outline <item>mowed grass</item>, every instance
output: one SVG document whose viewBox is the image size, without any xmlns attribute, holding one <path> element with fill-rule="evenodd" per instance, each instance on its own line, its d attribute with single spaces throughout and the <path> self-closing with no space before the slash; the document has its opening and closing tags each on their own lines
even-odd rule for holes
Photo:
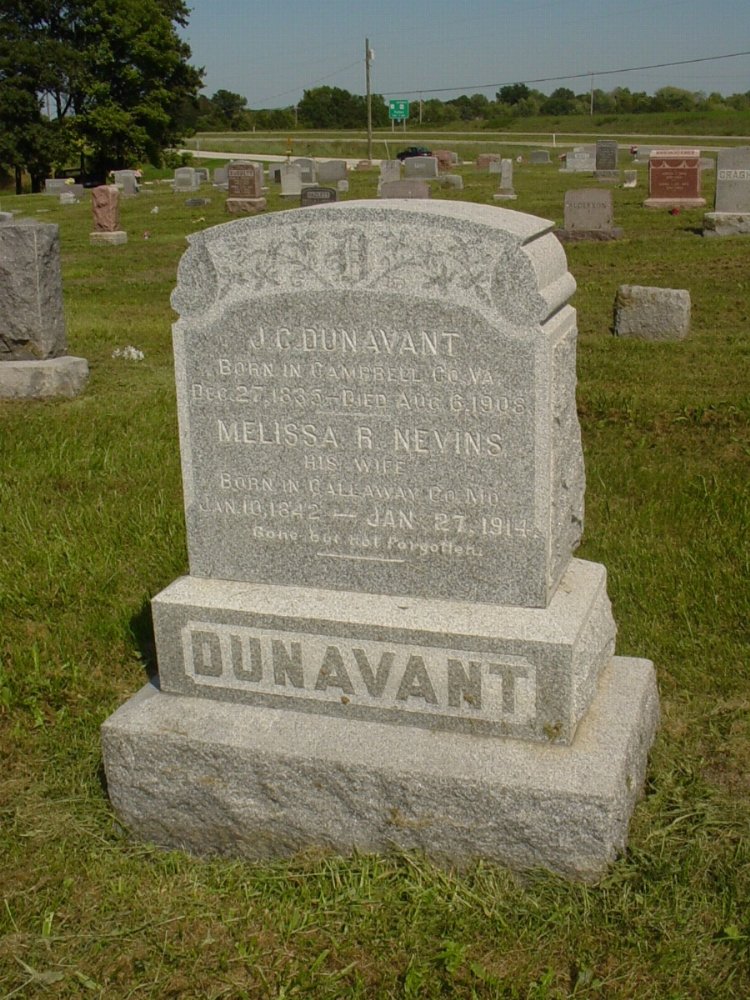
<svg viewBox="0 0 750 1000">
<path fill-rule="evenodd" d="M 170 337 L 170 294 L 188 233 L 225 221 L 222 192 L 204 189 L 212 204 L 195 209 L 159 185 L 122 204 L 123 248 L 91 248 L 89 204 L 63 207 L 45 196 L 1 197 L 1 206 L 60 225 L 69 350 L 90 360 L 91 383 L 76 400 L 0 404 L 0 651 L 0 885 L 0 997 L 253 997 L 672 998 L 742 997 L 750 994 L 750 703 L 747 643 L 750 505 L 750 239 L 702 240 L 700 210 L 673 215 L 643 209 L 645 170 L 640 168 L 640 189 L 614 191 L 616 221 L 626 233 L 617 243 L 567 245 L 579 314 L 579 403 L 589 484 L 583 557 L 606 563 L 618 627 L 618 652 L 656 661 L 664 719 L 652 755 L 645 795 L 634 814 L 628 851 L 597 886 L 572 885 L 541 871 L 516 875 L 485 864 L 449 873 L 416 856 L 335 858 L 316 853 L 267 864 L 197 859 L 133 842 L 112 815 L 103 781 L 98 733 L 101 722 L 143 683 L 154 662 L 148 611 L 149 598 L 187 568 Z M 693 333 L 682 343 L 650 345 L 611 337 L 612 302 L 619 283 L 688 288 L 693 300 Z M 564 190 L 591 185 L 591 179 L 561 175 L 551 167 L 516 167 L 517 208 L 561 222 Z M 440 194 L 491 205 L 496 180 L 465 167 L 465 191 Z M 351 198 L 375 196 L 375 171 L 351 174 Z M 129 344 L 145 352 L 140 362 L 111 357 Z M 271 190 L 269 210 L 290 207 Z"/>
</svg>

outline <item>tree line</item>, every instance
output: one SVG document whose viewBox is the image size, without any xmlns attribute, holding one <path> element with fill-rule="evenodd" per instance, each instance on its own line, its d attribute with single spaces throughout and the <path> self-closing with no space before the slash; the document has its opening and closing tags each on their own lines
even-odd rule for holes
<svg viewBox="0 0 750 1000">
<path fill-rule="evenodd" d="M 750 92 L 728 96 L 715 93 L 694 92 L 671 86 L 662 87 L 652 95 L 619 87 L 609 91 L 598 89 L 577 94 L 562 86 L 547 95 L 522 83 L 500 87 L 493 100 L 482 94 L 463 95 L 444 101 L 434 98 L 412 102 L 411 119 L 419 118 L 424 125 L 444 125 L 453 122 L 479 121 L 500 126 L 515 118 L 590 114 L 592 107 L 597 114 L 635 114 L 657 112 L 750 110 Z M 195 107 L 188 113 L 190 127 L 196 131 L 311 128 L 362 129 L 366 122 L 366 99 L 342 89 L 325 86 L 304 91 L 303 97 L 296 106 L 270 110 L 251 110 L 245 97 L 222 90 L 211 97 L 200 97 Z M 380 95 L 372 95 L 373 126 L 384 127 L 389 124 L 387 104 Z"/>
<path fill-rule="evenodd" d="M 0 7 L 0 165 L 15 176 L 18 191 L 23 173 L 29 173 L 35 191 L 53 167 L 79 162 L 85 172 L 105 177 L 108 169 L 131 166 L 145 159 L 158 164 L 163 150 L 181 137 L 186 127 L 185 111 L 191 112 L 201 84 L 202 72 L 189 64 L 190 48 L 177 34 L 177 27 L 186 25 L 189 11 L 183 0 L 119 0 L 110 4 L 95 0 L 2 0 Z"/>
</svg>

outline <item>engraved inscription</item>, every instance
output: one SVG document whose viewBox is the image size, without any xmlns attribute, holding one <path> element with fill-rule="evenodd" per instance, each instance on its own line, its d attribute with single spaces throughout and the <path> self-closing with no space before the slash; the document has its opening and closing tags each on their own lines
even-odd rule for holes
<svg viewBox="0 0 750 1000">
<path fill-rule="evenodd" d="M 414 593 L 431 562 L 463 571 L 466 580 L 495 588 L 498 577 L 491 567 L 504 559 L 519 565 L 540 552 L 544 537 L 536 509 L 536 340 L 499 332 L 478 317 L 442 305 L 438 311 L 413 305 L 408 328 L 401 321 L 398 297 L 352 309 L 320 298 L 320 316 L 307 300 L 289 295 L 283 309 L 230 307 L 218 315 L 206 341 L 217 349 L 188 357 L 183 396 L 187 405 L 193 461 L 187 508 L 189 537 L 223 536 L 224 575 L 230 579 L 257 578 L 289 583 L 318 580 L 320 585 Z M 378 324 L 364 319 L 377 312 Z"/>
<path fill-rule="evenodd" d="M 407 713 L 410 718 L 444 716 L 449 718 L 499 723 L 513 727 L 533 727 L 537 716 L 536 701 L 537 685 L 536 668 L 527 658 L 507 653 L 456 650 L 317 635 L 289 634 L 281 631 L 190 621 L 182 630 L 182 644 L 187 673 L 197 685 L 230 688 L 247 693 L 356 706 L 377 712 L 386 709 Z"/>
</svg>

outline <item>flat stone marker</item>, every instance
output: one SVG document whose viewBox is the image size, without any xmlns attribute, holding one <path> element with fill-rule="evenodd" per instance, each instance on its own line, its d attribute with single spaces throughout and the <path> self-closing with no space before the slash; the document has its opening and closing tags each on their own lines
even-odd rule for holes
<svg viewBox="0 0 750 1000">
<path fill-rule="evenodd" d="M 643 203 L 647 207 L 699 207 L 705 205 L 705 199 L 701 197 L 700 151 L 696 149 L 652 149 L 649 159 L 649 198 Z"/>
<path fill-rule="evenodd" d="M 436 178 L 439 173 L 439 168 L 437 159 L 432 156 L 418 156 L 416 157 L 409 157 L 403 160 L 404 173 L 405 179 L 416 178 L 422 178 L 429 179 Z"/>
<path fill-rule="evenodd" d="M 566 303 L 575 286 L 551 223 L 502 209 L 459 202 L 378 202 L 373 199 L 247 219 L 194 234 L 179 267 L 174 345 L 190 575 L 177 580 L 152 601 L 161 690 L 147 686 L 103 725 L 103 745 L 109 795 L 130 831 L 163 845 L 256 857 L 284 855 L 313 846 L 343 853 L 415 848 L 457 862 L 483 857 L 517 867 L 543 865 L 573 877 L 594 879 L 623 846 L 659 713 L 651 663 L 613 656 L 615 634 L 603 567 L 571 558 L 582 532 L 584 475 L 575 401 L 575 311 Z"/>
<path fill-rule="evenodd" d="M 623 285 L 618 288 L 615 300 L 615 317 L 614 332 L 616 336 L 653 341 L 683 340 L 689 334 L 691 309 L 690 293 L 686 290 L 630 285 Z"/>
<path fill-rule="evenodd" d="M 86 359 L 68 356 L 63 305 L 58 226 L 31 220 L 21 220 L 0 225 L 0 399 L 25 399 L 78 395 L 89 376 Z"/>
<path fill-rule="evenodd" d="M 116 185 L 102 185 L 92 189 L 92 206 L 94 230 L 90 234 L 90 244 L 95 245 L 121 245 L 127 243 L 127 232 L 120 229 L 119 218 L 119 203 L 120 193 Z"/>
<path fill-rule="evenodd" d="M 551 161 L 549 152 L 546 150 L 537 150 L 530 153 L 530 163 L 533 165 L 538 165 L 549 164 Z"/>
<path fill-rule="evenodd" d="M 721 150 L 718 154 L 716 169 L 716 190 L 714 212 L 704 215 L 704 235 L 711 236 L 736 235 L 745 235 L 750 233 L 750 147 L 741 147 Z"/>
<path fill-rule="evenodd" d="M 309 207 L 315 205 L 332 203 L 337 201 L 337 191 L 333 188 L 318 186 L 310 186 L 303 188 L 300 198 L 300 207 Z"/>
<path fill-rule="evenodd" d="M 431 198 L 431 192 L 430 187 L 426 180 L 411 178 L 396 181 L 386 182 L 381 182 L 379 186 L 378 197 L 384 199 L 398 198 L 407 199 L 427 199 Z"/>
</svg>

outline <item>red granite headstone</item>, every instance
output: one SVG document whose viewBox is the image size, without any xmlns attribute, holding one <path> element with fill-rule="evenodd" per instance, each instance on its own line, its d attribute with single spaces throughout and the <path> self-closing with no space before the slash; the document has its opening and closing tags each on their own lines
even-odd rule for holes
<svg viewBox="0 0 750 1000">
<path fill-rule="evenodd" d="M 696 149 L 653 149 L 649 158 L 649 198 L 643 203 L 648 207 L 700 207 L 706 204 L 700 194 L 701 179 L 700 162 L 700 151 Z"/>
</svg>

